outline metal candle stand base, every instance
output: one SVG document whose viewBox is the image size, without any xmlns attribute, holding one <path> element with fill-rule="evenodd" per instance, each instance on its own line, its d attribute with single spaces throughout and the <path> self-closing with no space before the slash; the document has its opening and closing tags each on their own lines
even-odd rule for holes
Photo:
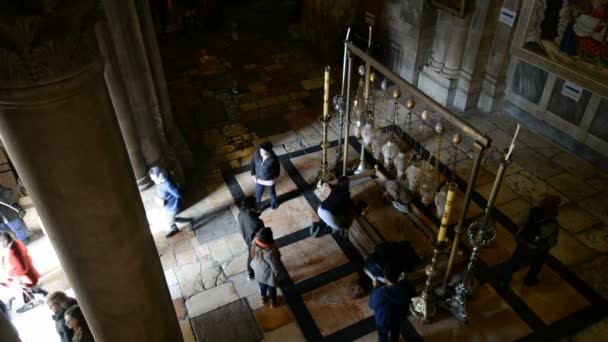
<svg viewBox="0 0 608 342">
<path fill-rule="evenodd" d="M 437 300 L 430 286 L 436 271 L 436 265 L 438 256 L 445 251 L 447 244 L 444 242 L 435 243 L 433 256 L 430 265 L 428 265 L 426 269 L 427 279 L 425 288 L 420 296 L 411 299 L 410 311 L 413 315 L 421 319 L 425 323 L 429 323 L 435 315 L 437 311 Z"/>
</svg>

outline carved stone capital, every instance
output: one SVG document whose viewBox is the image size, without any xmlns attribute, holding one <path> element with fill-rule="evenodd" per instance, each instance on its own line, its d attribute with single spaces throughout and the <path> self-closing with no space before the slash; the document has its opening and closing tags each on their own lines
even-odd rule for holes
<svg viewBox="0 0 608 342">
<path fill-rule="evenodd" d="M 84 68 L 91 65 L 98 57 L 98 51 L 94 28 L 99 16 L 99 4 L 97 0 L 36 0 L 27 2 L 15 1 L 3 4 L 0 13 L 0 88 L 15 88 L 47 83 L 59 80 L 79 72 Z"/>
</svg>

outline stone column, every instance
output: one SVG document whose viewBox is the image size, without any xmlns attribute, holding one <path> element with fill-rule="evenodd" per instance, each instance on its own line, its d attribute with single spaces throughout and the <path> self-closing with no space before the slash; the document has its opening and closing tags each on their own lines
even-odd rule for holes
<svg viewBox="0 0 608 342">
<path fill-rule="evenodd" d="M 436 29 L 434 38 L 433 42 L 433 46 L 430 59 L 428 64 L 431 69 L 440 72 L 444 65 L 447 52 L 448 42 L 450 38 L 449 21 L 451 15 L 443 11 L 439 10 L 438 12 Z"/>
<path fill-rule="evenodd" d="M 477 106 L 479 110 L 486 112 L 494 111 L 502 101 L 505 92 L 506 72 L 510 57 L 509 51 L 512 41 L 513 35 L 515 28 L 499 22 L 497 24 L 496 31 L 492 45 L 488 62 L 481 88 L 481 92 Z M 507 8 L 517 13 L 519 8 L 519 0 L 504 0 L 502 7 Z"/>
<path fill-rule="evenodd" d="M 0 314 L 0 341 L 7 342 L 21 342 L 14 328 L 11 324 L 4 316 Z"/>
<path fill-rule="evenodd" d="M 140 141 L 143 157 L 147 167 L 158 165 L 166 166 L 164 158 L 166 147 L 163 124 L 160 112 L 151 72 L 149 66 L 134 0 L 102 0 L 107 20 L 108 26 L 116 54 L 118 67 L 124 80 L 134 116 L 133 117 Z"/>
<path fill-rule="evenodd" d="M 57 0 L 50 2 L 34 2 L 27 6 L 3 6 L 0 17 L 0 134 L 43 222 L 49 238 L 74 289 L 96 341 L 150 341 L 154 342 L 183 341 L 156 249 L 148 225 L 125 146 L 106 86 L 94 32 L 98 3 L 94 0 Z"/>
<path fill-rule="evenodd" d="M 453 105 L 457 109 L 463 111 L 475 106 L 479 97 L 482 78 L 482 72 L 486 65 L 488 57 L 488 51 L 492 35 L 495 29 L 496 21 L 488 21 L 487 17 L 497 15 L 498 2 L 481 1 L 476 3 L 474 11 L 472 14 L 468 35 L 465 46 L 462 64 L 458 76 L 459 79 Z"/>
<path fill-rule="evenodd" d="M 137 0 L 136 4 L 142 33 L 147 56 L 157 96 L 161 116 L 164 124 L 165 132 L 169 145 L 168 151 L 171 157 L 175 158 L 174 153 L 179 160 L 173 161 L 178 165 L 184 165 L 192 168 L 193 163 L 192 154 L 182 134 L 176 125 L 171 104 L 166 80 L 156 37 L 156 32 L 153 24 L 151 10 L 148 0 Z M 183 179 L 183 171 L 181 177 Z"/>
<path fill-rule="evenodd" d="M 458 76 L 461 68 L 467 36 L 469 31 L 470 15 L 465 18 L 461 18 L 456 16 L 450 16 L 448 38 L 448 47 L 442 72 L 448 78 L 452 79 Z M 487 8 L 487 3 L 483 6 Z"/>
<path fill-rule="evenodd" d="M 116 56 L 106 22 L 105 18 L 96 24 L 96 34 L 99 44 L 100 51 L 104 57 L 105 63 L 104 75 L 121 130 L 124 141 L 126 146 L 133 171 L 140 191 L 150 188 L 153 184 L 148 175 L 146 165 L 143 158 L 139 139 L 133 118 L 133 113 L 129 101 L 129 97 L 121 75 L 118 69 Z"/>
</svg>

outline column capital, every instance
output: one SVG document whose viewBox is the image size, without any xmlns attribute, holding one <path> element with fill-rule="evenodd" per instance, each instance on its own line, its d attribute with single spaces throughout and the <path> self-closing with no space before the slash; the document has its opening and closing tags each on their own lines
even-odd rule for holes
<svg viewBox="0 0 608 342">
<path fill-rule="evenodd" d="M 29 1 L 25 4 L 21 2 L 11 2 L 4 4 L 0 16 L 0 88 L 19 88 L 56 81 L 78 73 L 95 62 L 98 56 L 97 42 L 95 36 L 94 26 L 99 16 L 99 2 L 95 0 L 51 0 L 45 1 Z"/>
</svg>

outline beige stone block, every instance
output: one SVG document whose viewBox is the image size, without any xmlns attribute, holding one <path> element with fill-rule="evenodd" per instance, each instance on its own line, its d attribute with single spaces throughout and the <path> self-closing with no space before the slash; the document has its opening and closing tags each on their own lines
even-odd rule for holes
<svg viewBox="0 0 608 342">
<path fill-rule="evenodd" d="M 567 198 L 545 182 L 525 170 L 518 173 L 506 176 L 504 179 L 504 184 L 506 184 L 510 187 L 517 193 L 533 203 L 537 203 L 544 198 L 545 194 L 557 195 L 562 198 L 562 204 L 569 202 Z"/>
<path fill-rule="evenodd" d="M 560 225 L 565 229 L 572 233 L 578 233 L 586 229 L 591 227 L 600 222 L 600 220 L 587 212 L 578 205 L 574 204 L 570 204 L 559 207 L 559 210 L 557 219 Z"/>
<path fill-rule="evenodd" d="M 533 205 L 529 201 L 521 197 L 516 199 L 496 206 L 497 209 L 512 220 L 512 221 L 517 224 L 521 221 L 522 215 Z"/>
<path fill-rule="evenodd" d="M 226 277 L 231 277 L 238 274 L 247 271 L 247 266 L 248 254 L 244 253 L 239 256 L 226 263 L 222 266 L 224 273 Z"/>
<path fill-rule="evenodd" d="M 247 249 L 247 247 L 240 233 L 236 233 L 225 237 L 228 247 L 232 255 L 235 256 L 245 253 Z"/>
<path fill-rule="evenodd" d="M 239 299 L 239 297 L 234 286 L 231 282 L 225 283 L 205 291 L 199 293 L 193 296 L 186 301 L 186 306 L 188 310 L 188 314 L 192 318 L 199 316 L 222 306 L 233 302 Z"/>
<path fill-rule="evenodd" d="M 182 252 L 189 251 L 194 249 L 193 245 L 192 247 L 191 239 L 182 239 L 172 244 L 172 247 L 175 253 L 177 254 Z"/>
<path fill-rule="evenodd" d="M 263 342 L 281 342 L 285 341 L 294 342 L 305 342 L 306 340 L 301 330 L 296 322 L 292 322 L 276 329 L 272 331 L 265 333 Z"/>
<path fill-rule="evenodd" d="M 608 253 L 608 227 L 603 227 L 593 228 L 585 231 L 581 233 L 577 234 L 577 237 L 582 243 L 596 251 L 602 253 Z"/>
<path fill-rule="evenodd" d="M 547 179 L 547 182 L 553 186 L 557 190 L 561 193 L 565 195 L 570 201 L 577 202 L 581 200 L 585 199 L 599 192 L 599 189 L 593 187 L 587 184 L 580 178 L 573 175 L 569 173 L 563 173 L 556 176 Z"/>
<path fill-rule="evenodd" d="M 222 284 L 226 282 L 226 278 L 222 271 L 219 267 L 211 267 L 202 271 L 202 281 L 203 289 L 208 289 Z"/>
<path fill-rule="evenodd" d="M 520 197 L 519 195 L 506 185 L 502 184 L 496 197 L 495 206 L 509 202 L 516 199 Z M 481 186 L 476 189 L 478 193 L 482 195 L 485 199 L 489 200 L 490 195 L 494 184 L 489 182 L 488 184 Z"/>
<path fill-rule="evenodd" d="M 176 266 L 177 262 L 174 254 L 172 250 L 167 250 L 165 253 L 160 256 L 161 262 L 162 265 L 164 269 L 168 269 Z"/>
<path fill-rule="evenodd" d="M 172 286 L 178 284 L 178 282 L 177 278 L 173 269 L 169 269 L 164 271 L 165 278 L 168 286 Z"/>
<path fill-rule="evenodd" d="M 194 263 L 192 264 L 188 264 L 181 266 L 175 268 L 175 272 L 183 295 L 184 297 L 188 297 L 194 294 L 197 281 L 200 281 L 201 269 L 201 265 Z"/>
<path fill-rule="evenodd" d="M 172 300 L 182 298 L 182 293 L 179 285 L 177 284 L 169 286 L 170 295 Z"/>
<path fill-rule="evenodd" d="M 183 298 L 180 298 L 173 300 L 173 304 L 176 314 L 178 320 L 180 321 L 185 319 L 187 315 L 187 311 L 184 304 L 184 300 Z"/>
<path fill-rule="evenodd" d="M 195 249 L 197 256 L 200 260 L 212 260 L 213 258 L 211 252 L 207 243 L 205 243 L 198 245 L 200 246 Z"/>
<path fill-rule="evenodd" d="M 591 214 L 601 219 L 604 223 L 608 224 L 608 191 L 604 191 L 590 198 L 585 200 L 580 203 L 580 207 L 585 209 Z"/>
<path fill-rule="evenodd" d="M 589 178 L 601 173 L 595 166 L 573 154 L 569 152 L 562 152 L 553 157 L 552 161 L 565 169 L 571 173 L 582 178 Z"/>
<path fill-rule="evenodd" d="M 232 258 L 232 255 L 225 239 L 221 238 L 208 243 L 209 249 L 213 257 L 213 259 L 220 263 Z"/>
<path fill-rule="evenodd" d="M 177 265 L 181 266 L 182 265 L 194 263 L 198 262 L 197 261 L 197 257 L 193 248 L 190 250 L 185 251 L 178 253 L 176 253 L 176 257 Z"/>
<path fill-rule="evenodd" d="M 584 245 L 566 231 L 562 229 L 560 232 L 557 245 L 551 249 L 550 253 L 564 264 L 568 266 L 577 265 L 588 260 L 595 255 L 594 251 Z"/>
</svg>

